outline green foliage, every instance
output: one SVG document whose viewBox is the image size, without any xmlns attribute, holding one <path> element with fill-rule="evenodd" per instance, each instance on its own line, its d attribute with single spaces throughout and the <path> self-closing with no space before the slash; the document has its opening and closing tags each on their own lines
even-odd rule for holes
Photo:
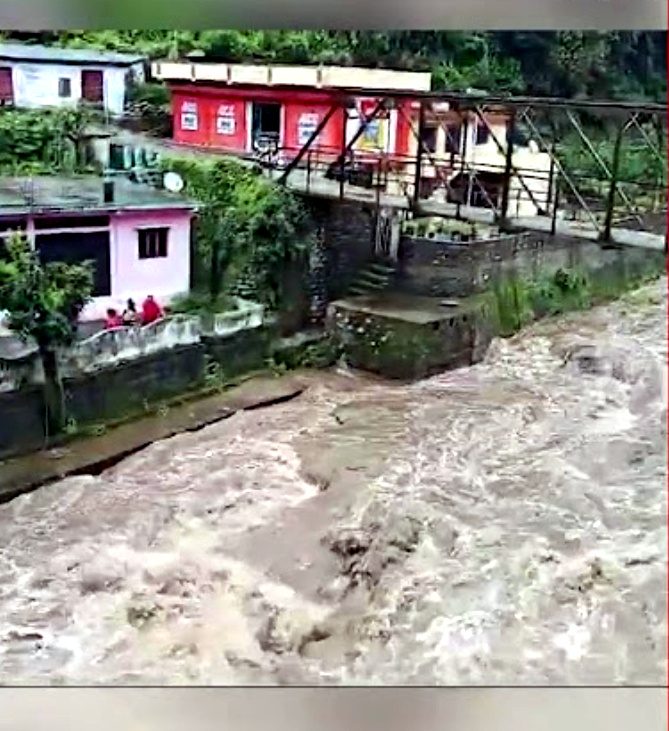
<svg viewBox="0 0 669 731">
<path fill-rule="evenodd" d="M 8 326 L 23 339 L 33 339 L 37 344 L 44 374 L 45 425 L 48 433 L 59 433 L 66 429 L 67 425 L 64 397 L 58 366 L 57 350 L 72 343 L 76 333 L 76 325 L 79 314 L 91 296 L 93 284 L 93 270 L 91 265 L 70 265 L 59 262 L 42 264 L 38 254 L 22 236 L 18 235 L 11 238 L 6 248 L 5 256 L 0 261 L 0 310 L 8 313 Z"/>
<path fill-rule="evenodd" d="M 433 71 L 433 85 L 435 89 L 440 90 L 466 91 L 470 89 L 491 90 L 502 93 L 511 94 L 519 94 L 525 90 L 525 86 L 519 63 L 516 58 L 500 58 L 491 54 L 490 50 L 486 46 L 480 56 L 465 64 L 456 60 L 440 61 Z"/>
<path fill-rule="evenodd" d="M 42 264 L 37 253 L 23 237 L 17 235 L 11 238 L 7 246 L 6 255 L 0 263 L 0 309 L 8 312 L 9 327 L 21 337 L 34 339 L 40 347 L 51 348 L 69 345 L 75 336 L 77 317 L 90 298 L 93 284 L 93 270 L 91 265 L 70 265 L 59 262 Z"/>
<path fill-rule="evenodd" d="M 332 336 L 326 336 L 318 340 L 274 350 L 267 359 L 268 366 L 275 374 L 280 374 L 292 369 L 325 368 L 332 366 L 340 356 L 342 351 L 341 346 Z"/>
<path fill-rule="evenodd" d="M 168 89 L 164 84 L 156 82 L 144 82 L 130 85 L 128 92 L 128 102 L 134 105 L 147 107 L 156 110 L 164 110 L 170 107 L 170 97 Z"/>
<path fill-rule="evenodd" d="M 532 281 L 512 277 L 496 283 L 491 293 L 499 332 L 504 337 L 512 335 L 534 320 L 547 316 L 552 316 L 571 311 L 585 309 L 596 303 L 616 296 L 658 274 L 650 267 L 642 272 L 621 272 L 616 276 L 611 273 L 606 276 L 602 275 L 594 282 L 584 273 L 576 269 L 570 270 L 560 268 L 554 272 L 545 274 Z"/>
<path fill-rule="evenodd" d="M 592 304 L 591 287 L 590 282 L 586 275 L 578 271 L 559 269 L 551 276 L 547 277 L 529 285 L 529 295 L 532 311 L 535 316 L 556 315 L 566 311 L 584 309 Z"/>
<path fill-rule="evenodd" d="M 611 31 L 607 32 L 585 31 L 561 31 L 551 32 L 529 31 L 507 31 L 492 34 L 498 55 L 517 59 L 527 93 L 539 95 L 625 99 L 632 97 L 662 100 L 666 97 L 667 52 L 665 32 Z"/>
<path fill-rule="evenodd" d="M 85 152 L 83 148 L 83 137 L 85 128 L 93 118 L 91 112 L 81 109 L 23 110 L 0 109 L 0 172 L 7 174 L 32 174 L 73 173 L 82 171 L 86 168 Z"/>
<path fill-rule="evenodd" d="M 170 100 L 168 88 L 165 84 L 154 82 L 134 83 L 129 87 L 125 112 L 127 117 L 134 117 L 140 121 L 140 128 L 144 131 L 159 137 L 170 137 L 172 133 L 172 120 Z"/>
<path fill-rule="evenodd" d="M 534 315 L 529 292 L 526 283 L 515 278 L 504 280 L 496 283 L 492 291 L 497 322 L 500 334 L 504 336 L 512 335 L 530 322 Z"/>
<path fill-rule="evenodd" d="M 179 297 L 174 300 L 170 303 L 170 312 L 178 314 L 202 315 L 233 311 L 238 307 L 237 302 L 232 298 L 223 294 L 213 301 L 211 296 L 205 293 L 194 291 L 185 296 Z"/>
<path fill-rule="evenodd" d="M 570 97 L 585 96 L 604 98 L 647 98 L 662 101 L 666 98 L 667 55 L 666 33 L 659 31 L 504 31 L 500 32 L 464 31 L 425 31 L 227 30 L 186 31 L 155 30 L 105 30 L 25 33 L 7 32 L 8 37 L 72 47 L 88 47 L 144 53 L 151 58 L 177 58 L 196 51 L 211 59 L 233 62 L 310 63 L 380 66 L 433 71 L 438 88 L 464 89 L 470 87 L 494 91 Z"/>
<path fill-rule="evenodd" d="M 184 178 L 186 192 L 202 204 L 195 227 L 196 285 L 205 285 L 211 300 L 215 301 L 244 275 L 250 283 L 255 298 L 272 309 L 280 309 L 285 303 L 285 277 L 292 267 L 305 268 L 312 239 L 308 217 L 297 196 L 286 189 L 265 180 L 252 168 L 232 160 L 205 160 L 175 157 L 164 160 L 165 168 L 177 172 Z"/>
<path fill-rule="evenodd" d="M 225 373 L 220 363 L 207 355 L 206 357 L 205 374 L 204 382 L 207 388 L 215 388 L 222 390 L 225 383 Z"/>
<path fill-rule="evenodd" d="M 642 127 L 647 139 L 635 128 L 628 129 L 623 136 L 618 175 L 619 184 L 630 199 L 643 203 L 639 198 L 653 196 L 653 191 L 660 191 L 667 182 L 667 148 L 662 132 L 652 123 L 646 123 Z M 556 153 L 565 171 L 574 179 L 579 191 L 601 198 L 607 196 L 610 185 L 609 177 L 595 156 L 582 142 L 574 128 L 569 128 L 560 133 Z M 614 123 L 603 126 L 588 118 L 581 120 L 597 156 L 610 170 L 613 163 L 615 141 L 618 130 Z M 654 143 L 655 151 L 646 143 L 648 138 Z M 564 190 L 568 196 L 570 191 Z"/>
</svg>

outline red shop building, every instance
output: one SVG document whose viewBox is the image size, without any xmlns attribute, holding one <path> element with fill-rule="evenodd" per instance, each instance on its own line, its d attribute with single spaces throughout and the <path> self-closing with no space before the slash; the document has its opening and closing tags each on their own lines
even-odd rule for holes
<svg viewBox="0 0 669 731">
<path fill-rule="evenodd" d="M 153 77 L 166 81 L 171 91 L 175 143 L 213 149 L 246 156 L 268 148 L 276 149 L 280 156 L 290 159 L 305 145 L 326 116 L 330 115 L 310 150 L 326 155 L 338 155 L 359 130 L 361 117 L 368 117 L 378 104 L 376 99 L 343 97 L 342 89 L 398 91 L 430 91 L 430 74 L 379 69 L 367 69 L 346 67 L 262 66 L 211 63 L 161 62 L 153 65 Z M 412 142 L 411 119 L 416 117 L 415 103 L 399 101 L 392 108 L 377 115 L 354 144 L 356 152 L 384 153 L 398 156 L 411 154 Z"/>
</svg>

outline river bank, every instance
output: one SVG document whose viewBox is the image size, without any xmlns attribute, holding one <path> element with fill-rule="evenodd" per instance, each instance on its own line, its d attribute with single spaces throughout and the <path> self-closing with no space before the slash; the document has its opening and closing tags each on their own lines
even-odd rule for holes
<svg viewBox="0 0 669 731">
<path fill-rule="evenodd" d="M 666 278 L 603 306 L 534 323 L 512 338 L 496 340 L 482 363 L 411 383 L 389 383 L 343 369 L 310 373 L 302 394 L 266 409 L 245 410 L 196 431 L 160 440 L 99 474 L 68 477 L 0 506 L 0 681 L 8 683 L 205 684 L 660 684 L 666 681 L 666 282 Z"/>
<path fill-rule="evenodd" d="M 96 436 L 72 438 L 61 447 L 54 447 L 4 461 L 0 465 L 0 503 L 53 481 L 72 475 L 96 475 L 153 443 L 182 433 L 195 431 L 230 417 L 238 411 L 263 407 L 289 400 L 301 394 L 306 386 L 306 375 L 294 373 L 280 379 L 269 375 L 256 375 L 235 386 L 208 396 L 164 407 L 152 415 L 113 426 Z"/>
</svg>

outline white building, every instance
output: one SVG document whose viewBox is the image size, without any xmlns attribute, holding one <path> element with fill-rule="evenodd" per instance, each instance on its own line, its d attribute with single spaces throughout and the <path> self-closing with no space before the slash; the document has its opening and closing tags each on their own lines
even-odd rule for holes
<svg viewBox="0 0 669 731">
<path fill-rule="evenodd" d="M 455 111 L 446 102 L 428 106 L 423 137 L 424 154 L 421 169 L 423 182 L 432 181 L 438 196 L 447 196 L 446 191 L 441 183 L 445 180 L 452 190 L 460 189 L 463 204 L 483 207 L 500 206 L 506 165 L 507 132 L 511 116 L 509 111 L 502 108 L 488 110 L 479 114 L 472 111 Z M 553 205 L 553 173 L 550 154 L 541 151 L 534 140 L 523 142 L 515 141 L 512 148 L 507 216 L 516 217 L 546 215 Z M 418 152 L 418 139 L 412 134 L 409 141 L 409 156 L 415 158 Z M 410 163 L 407 167 L 409 180 L 412 168 Z"/>
<path fill-rule="evenodd" d="M 122 115 L 124 108 L 128 83 L 132 78 L 140 82 L 144 77 L 144 58 L 135 54 L 126 54 L 88 49 L 69 49 L 28 44 L 10 43 L 0 43 L 0 104 L 31 108 L 46 106 L 76 106 L 81 100 L 100 106 L 114 116 Z"/>
</svg>

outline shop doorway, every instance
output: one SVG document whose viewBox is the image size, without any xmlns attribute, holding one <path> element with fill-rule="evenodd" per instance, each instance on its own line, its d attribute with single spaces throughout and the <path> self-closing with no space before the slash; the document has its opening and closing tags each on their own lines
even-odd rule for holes
<svg viewBox="0 0 669 731">
<path fill-rule="evenodd" d="M 282 108 L 280 103 L 264 103 L 254 102 L 252 106 L 252 146 L 254 151 L 262 152 L 278 150 L 281 144 L 281 126 Z"/>
</svg>

